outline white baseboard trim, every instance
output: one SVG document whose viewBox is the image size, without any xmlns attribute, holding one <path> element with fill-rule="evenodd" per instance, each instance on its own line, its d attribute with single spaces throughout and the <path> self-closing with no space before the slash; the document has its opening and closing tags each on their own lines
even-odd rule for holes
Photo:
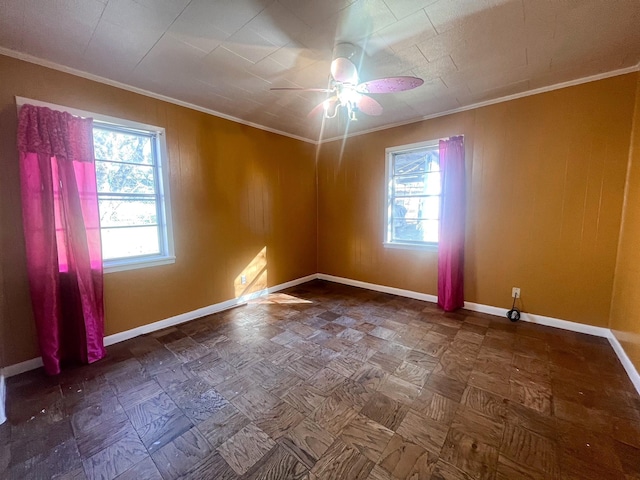
<svg viewBox="0 0 640 480">
<path fill-rule="evenodd" d="M 437 296 L 388 286 L 379 285 L 361 281 L 319 273 L 316 277 L 319 279 L 347 285 L 371 290 L 405 297 L 435 303 L 437 303 Z"/>
<path fill-rule="evenodd" d="M 209 315 L 238 306 L 245 304 L 251 300 L 295 286 L 316 279 L 317 275 L 313 274 L 280 284 L 233 299 L 221 302 L 145 325 L 104 337 L 104 345 L 108 346 L 139 336 Z M 17 364 L 11 365 L 1 369 L 1 374 L 8 378 L 41 367 L 43 364 L 41 357 L 37 357 Z"/>
<path fill-rule="evenodd" d="M 609 342 L 623 366 L 629 378 L 633 384 L 639 395 L 640 393 L 640 374 L 637 370 L 618 339 L 612 331 L 610 331 Z"/>
<path fill-rule="evenodd" d="M 3 424 L 6 420 L 5 408 L 6 394 L 5 379 L 4 375 L 0 375 L 0 424 Z"/>
<path fill-rule="evenodd" d="M 588 325 L 540 315 L 523 312 L 521 312 L 521 321 L 529 322 L 576 332 L 588 334 L 601 337 L 609 338 L 611 334 L 609 328 Z M 464 309 L 493 315 L 505 318 L 508 311 L 508 309 L 480 304 L 469 302 L 464 302 Z"/>
<path fill-rule="evenodd" d="M 429 302 L 437 304 L 437 296 L 398 288 L 370 283 L 326 274 L 319 273 L 306 276 L 240 297 L 215 304 L 122 332 L 105 337 L 104 341 L 105 347 L 139 336 L 245 304 L 251 300 L 317 279 L 323 280 Z M 555 318 L 523 312 L 520 319 L 524 321 L 571 331 L 607 338 L 636 389 L 640 395 L 640 375 L 624 350 L 622 346 L 611 330 L 607 328 L 587 325 Z M 6 367 L 0 370 L 0 394 L 4 396 L 4 379 L 42 366 L 42 359 L 39 357 Z M 465 302 L 464 308 L 468 310 L 502 317 L 506 317 L 507 309 L 498 307 L 469 302 Z M 0 407 L 0 420 L 3 419 L 4 401 Z"/>
</svg>

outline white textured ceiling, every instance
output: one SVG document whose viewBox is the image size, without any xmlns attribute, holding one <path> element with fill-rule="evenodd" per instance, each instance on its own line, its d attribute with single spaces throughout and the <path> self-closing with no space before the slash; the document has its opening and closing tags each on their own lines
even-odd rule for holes
<svg viewBox="0 0 640 480">
<path fill-rule="evenodd" d="M 359 76 L 364 80 L 385 76 L 414 75 L 426 80 L 423 86 L 411 91 L 375 96 L 385 109 L 381 118 L 362 115 L 348 129 L 353 132 L 399 123 L 518 93 L 637 65 L 640 60 L 640 0 L 118 0 L 0 0 L 0 46 L 205 108 L 290 134 L 314 140 L 320 138 L 321 118 L 307 119 L 307 113 L 325 98 L 323 93 L 271 92 L 270 87 L 326 87 L 334 44 L 348 40 L 366 51 Z M 346 122 L 338 118 L 325 121 L 325 138 L 342 134 Z"/>
</svg>

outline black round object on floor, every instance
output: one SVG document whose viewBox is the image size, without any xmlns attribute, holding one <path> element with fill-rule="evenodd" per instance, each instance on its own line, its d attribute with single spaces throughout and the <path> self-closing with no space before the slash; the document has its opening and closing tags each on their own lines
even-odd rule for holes
<svg viewBox="0 0 640 480">
<path fill-rule="evenodd" d="M 510 321 L 515 322 L 519 320 L 521 315 L 519 310 L 515 308 L 512 308 L 512 309 L 508 311 L 506 316 Z"/>
</svg>

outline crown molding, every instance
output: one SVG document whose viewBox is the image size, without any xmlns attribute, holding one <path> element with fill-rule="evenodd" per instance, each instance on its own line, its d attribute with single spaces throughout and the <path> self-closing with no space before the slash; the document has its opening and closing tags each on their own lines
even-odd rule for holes
<svg viewBox="0 0 640 480">
<path fill-rule="evenodd" d="M 301 141 L 317 145 L 317 141 L 255 123 L 210 109 L 140 88 L 80 70 L 43 59 L 27 54 L 2 47 L 0 47 L 0 54 L 30 63 L 73 75 L 107 85 L 152 98 L 207 114 L 237 123 L 272 133 L 295 139 Z"/>
<path fill-rule="evenodd" d="M 502 97 L 472 104 L 454 109 L 396 123 L 351 133 L 345 136 L 339 136 L 319 140 L 320 144 L 344 139 L 367 134 L 411 124 L 475 109 L 509 101 L 534 95 L 601 80 L 634 72 L 640 71 L 640 62 L 633 66 L 572 80 Z"/>
<path fill-rule="evenodd" d="M 0 46 L 0 54 L 59 71 L 149 97 L 194 110 L 220 118 L 272 133 L 280 135 L 315 145 L 336 141 L 398 127 L 458 113 L 526 97 L 630 73 L 640 71 L 640 62 L 633 66 L 559 83 L 544 87 L 477 103 L 421 117 L 330 138 L 317 140 L 296 135 L 242 119 L 210 109 L 113 80 L 17 51 Z"/>
</svg>

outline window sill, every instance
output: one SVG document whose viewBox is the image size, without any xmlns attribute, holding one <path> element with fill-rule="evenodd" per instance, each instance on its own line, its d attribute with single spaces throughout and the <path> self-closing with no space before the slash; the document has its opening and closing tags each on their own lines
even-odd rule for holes
<svg viewBox="0 0 640 480">
<path fill-rule="evenodd" d="M 127 259 L 115 261 L 108 261 L 104 263 L 103 270 L 104 274 L 106 274 L 123 271 L 171 264 L 175 263 L 175 256 L 158 256 L 154 257 L 147 257 L 135 259 Z"/>
<path fill-rule="evenodd" d="M 435 253 L 438 249 L 438 243 L 428 244 L 421 244 L 406 243 L 392 242 L 394 243 L 387 242 L 383 243 L 384 248 L 396 249 L 409 250 L 434 251 Z"/>
</svg>

